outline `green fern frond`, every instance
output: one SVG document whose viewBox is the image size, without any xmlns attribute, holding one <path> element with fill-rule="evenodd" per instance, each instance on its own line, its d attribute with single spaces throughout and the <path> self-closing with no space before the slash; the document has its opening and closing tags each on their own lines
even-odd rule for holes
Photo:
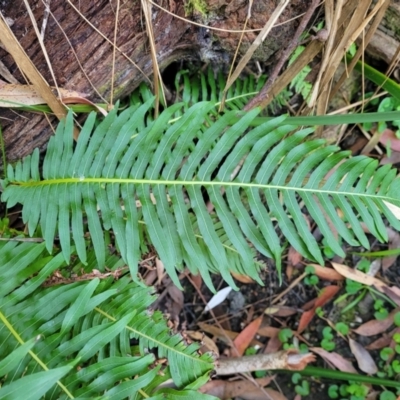
<svg viewBox="0 0 400 400">
<path fill-rule="evenodd" d="M 213 366 L 213 360 L 210 355 L 198 355 L 198 346 L 194 344 L 187 346 L 180 335 L 171 335 L 160 312 L 149 313 L 148 308 L 154 300 L 150 289 L 139 286 L 127 276 L 115 281 L 111 278 L 100 280 L 96 278 L 88 282 L 78 282 L 45 288 L 40 286 L 56 271 L 66 264 L 61 253 L 49 258 L 43 244 L 9 242 L 0 244 L 0 275 L 2 290 L 0 298 L 0 375 L 3 384 L 0 390 L 0 398 L 40 398 L 46 393 L 46 399 L 104 396 L 108 398 L 124 399 L 134 394 L 139 398 L 157 396 L 160 392 L 158 386 L 171 377 L 178 388 L 182 388 L 187 395 L 197 388 L 196 382 L 204 382 Z M 167 358 L 169 367 L 159 376 L 160 367 L 154 367 L 155 356 L 147 351 L 157 347 L 159 357 Z M 134 338 L 139 340 L 139 348 L 132 347 L 129 341 Z"/>
<path fill-rule="evenodd" d="M 283 118 L 278 118 L 251 129 L 250 125 L 257 115 L 259 110 L 248 112 L 236 124 L 230 125 L 234 112 L 229 112 L 216 119 L 208 115 L 214 103 L 206 102 L 195 104 L 173 123 L 168 123 L 182 106 L 178 104 L 169 107 L 154 121 L 146 121 L 146 114 L 151 106 L 151 99 L 143 105 L 131 107 L 119 115 L 114 109 L 94 130 L 95 114 L 90 115 L 74 149 L 72 135 L 72 115 L 59 125 L 56 135 L 50 140 L 40 177 L 38 152 L 9 168 L 3 198 L 10 207 L 18 203 L 23 204 L 23 217 L 32 235 L 40 223 L 47 249 L 51 252 L 56 233 L 66 260 L 70 259 L 71 237 L 82 262 L 86 263 L 85 216 L 99 265 L 105 265 L 105 231 L 112 230 L 121 255 L 135 278 L 140 257 L 140 221 L 144 221 L 146 234 L 156 249 L 172 279 L 179 286 L 177 271 L 185 262 L 194 273 L 200 272 L 207 284 L 212 287 L 210 273 L 216 266 L 225 280 L 234 287 L 230 271 L 243 273 L 259 281 L 259 269 L 254 262 L 255 250 L 276 260 L 279 269 L 282 250 L 278 232 L 305 257 L 323 264 L 323 259 L 317 243 L 310 231 L 303 214 L 307 211 L 337 254 L 345 255 L 338 241 L 342 238 L 352 245 L 361 245 L 368 248 L 369 244 L 361 224 L 365 223 L 371 233 L 382 242 L 388 239 L 382 215 L 398 230 L 400 223 L 388 208 L 387 203 L 399 207 L 399 180 L 391 166 L 378 167 L 377 161 L 363 156 L 351 158 L 349 152 L 344 152 L 333 146 L 327 146 L 323 140 L 306 140 L 311 129 L 301 130 L 287 137 L 294 127 L 282 125 Z M 229 264 L 224 237 L 240 255 L 242 268 Z"/>
</svg>

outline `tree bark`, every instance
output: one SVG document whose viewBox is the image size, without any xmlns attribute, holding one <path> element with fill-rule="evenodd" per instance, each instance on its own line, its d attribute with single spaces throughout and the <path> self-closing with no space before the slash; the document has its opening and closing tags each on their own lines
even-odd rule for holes
<svg viewBox="0 0 400 400">
<path fill-rule="evenodd" d="M 47 0 L 51 6 L 44 40 L 56 81 L 60 87 L 85 93 L 88 99 L 94 102 L 110 102 L 113 58 L 113 43 L 117 4 L 117 0 Z M 193 25 L 153 6 L 152 19 L 158 62 L 162 70 L 174 61 L 190 59 L 229 65 L 239 40 L 240 34 L 211 30 Z M 114 101 L 129 94 L 144 80 L 151 82 L 152 66 L 149 43 L 139 0 L 120 1 L 116 43 L 119 48 L 115 55 L 114 87 L 113 92 Z M 44 148 L 57 122 L 52 118 L 47 119 L 43 115 L 0 108 L 0 118 L 8 161 L 14 161 L 28 154 L 36 147 Z M 23 0 L 3 0 L 0 4 L 0 11 L 12 22 L 11 29 L 37 68 L 51 85 L 55 85 L 36 36 Z M 307 10 L 310 0 L 291 0 L 278 22 L 254 56 L 263 66 L 275 63 L 293 36 L 300 19 L 296 18 Z M 190 15 L 190 19 L 211 27 L 240 30 L 243 26 L 248 12 L 249 0 L 204 0 L 205 12 L 195 11 Z M 262 28 L 280 0 L 253 0 L 248 29 L 258 29 Z M 185 4 L 194 0 L 156 0 L 156 2 L 174 14 L 185 18 Z M 0 59 L 20 83 L 26 83 L 13 59 L 0 47 Z M 40 30 L 45 12 L 44 0 L 28 0 Z M 240 51 L 244 53 L 256 36 L 257 32 L 245 33 Z M 105 36 L 99 34 L 96 29 Z"/>
<path fill-rule="evenodd" d="M 85 93 L 90 101 L 110 101 L 113 57 L 113 46 L 96 31 L 94 27 L 113 43 L 117 0 L 80 0 L 62 1 L 52 0 L 44 40 L 56 81 L 60 87 Z M 153 6 L 152 20 L 159 65 L 161 70 L 174 61 L 191 58 L 228 64 L 239 39 L 239 34 L 212 31 L 196 26 L 177 18 Z M 117 38 L 116 43 L 120 50 L 116 52 L 114 82 L 114 100 L 127 95 L 144 80 L 151 82 L 152 66 L 144 18 L 139 0 L 120 1 Z M 47 119 L 42 115 L 11 110 L 0 109 L 0 117 L 6 148 L 7 160 L 13 161 L 27 155 L 36 147 L 44 148 L 56 122 L 53 118 Z M 37 68 L 49 83 L 54 86 L 50 73 L 24 4 L 22 0 L 5 0 L 0 3 L 0 11 L 12 22 L 11 29 Z M 194 13 L 193 19 L 219 28 L 238 29 L 242 27 L 248 11 L 248 0 L 207 0 L 207 22 L 201 13 Z M 273 29 L 272 34 L 256 55 L 255 59 L 272 64 L 282 48 L 291 36 L 298 23 L 296 19 Z M 262 28 L 279 0 L 254 0 L 249 29 Z M 293 0 L 279 20 L 283 23 L 304 12 L 309 1 Z M 0 59 L 20 83 L 26 83 L 12 58 L 0 47 Z M 30 0 L 30 5 L 40 30 L 45 8 L 43 0 Z M 183 1 L 157 1 L 166 8 L 181 17 L 186 17 Z M 241 51 L 245 51 L 257 33 L 246 33 Z M 85 21 L 79 12 L 94 26 Z M 80 11 L 75 10 L 71 3 Z"/>
</svg>

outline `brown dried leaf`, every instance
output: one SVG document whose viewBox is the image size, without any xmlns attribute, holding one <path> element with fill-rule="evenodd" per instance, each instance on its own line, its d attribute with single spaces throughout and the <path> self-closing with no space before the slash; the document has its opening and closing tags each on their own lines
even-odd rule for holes
<svg viewBox="0 0 400 400">
<path fill-rule="evenodd" d="M 336 368 L 341 371 L 352 373 L 358 373 L 350 361 L 347 360 L 337 353 L 333 352 L 329 352 L 325 350 L 322 348 L 317 347 L 313 347 L 309 349 L 321 357 L 326 361 L 331 364 Z"/>
<path fill-rule="evenodd" d="M 365 348 L 365 347 L 360 344 L 354 340 L 350 338 L 349 343 L 351 350 L 357 361 L 358 366 L 360 370 L 366 373 L 371 375 L 376 374 L 378 370 L 376 365 L 373 359 L 370 354 Z"/>
<path fill-rule="evenodd" d="M 384 334 L 382 336 L 373 342 L 366 346 L 366 349 L 369 350 L 379 350 L 390 345 L 391 341 L 391 339 L 390 335 Z"/>
<path fill-rule="evenodd" d="M 256 381 L 259 387 L 255 386 L 254 383 L 248 380 L 231 381 L 221 380 L 214 380 L 207 383 L 199 389 L 200 392 L 217 397 L 222 400 L 238 397 L 245 398 L 245 394 L 250 394 L 254 400 L 265 400 L 265 393 L 259 388 L 269 384 L 275 376 L 256 379 Z M 262 389 L 270 395 L 273 400 L 288 400 L 279 393 L 271 390 L 272 389 Z M 278 393 L 281 397 L 276 396 L 275 393 Z"/>
<path fill-rule="evenodd" d="M 302 260 L 303 260 L 303 256 L 292 246 L 290 246 L 288 252 L 288 263 L 293 266 L 295 267 L 300 265 Z"/>
<path fill-rule="evenodd" d="M 276 305 L 278 306 L 273 306 L 269 307 L 264 310 L 264 314 L 269 315 L 273 315 L 279 317 L 284 317 L 293 315 L 298 313 L 299 311 L 298 309 L 291 307 L 286 306 L 282 306 Z"/>
<path fill-rule="evenodd" d="M 394 315 L 399 311 L 399 307 L 390 313 L 385 319 L 379 320 L 372 320 L 365 323 L 361 325 L 356 329 L 352 331 L 363 336 L 373 336 L 385 332 L 393 323 Z"/>
<path fill-rule="evenodd" d="M 233 341 L 238 335 L 238 333 L 230 330 L 226 330 L 221 331 L 219 327 L 201 322 L 199 322 L 198 325 L 201 330 L 210 334 L 214 336 L 218 339 L 226 343 L 230 344 L 230 342 L 227 338 L 227 337 L 231 340 Z M 252 346 L 257 346 L 262 347 L 263 345 L 260 341 L 253 339 L 250 344 Z"/>
<path fill-rule="evenodd" d="M 263 318 L 261 315 L 260 317 L 251 322 L 234 340 L 234 344 L 237 351 L 232 351 L 232 356 L 238 357 L 243 355 L 245 351 L 249 346 L 251 342 L 254 338 L 261 324 Z"/>
<path fill-rule="evenodd" d="M 278 335 L 280 330 L 279 328 L 268 326 L 262 326 L 258 329 L 257 333 L 258 335 L 271 338 L 272 337 L 274 337 Z"/>
<path fill-rule="evenodd" d="M 400 248 L 400 234 L 389 227 L 386 228 L 388 235 L 389 242 L 388 245 L 388 249 L 391 250 Z M 394 256 L 389 256 L 383 257 L 382 262 L 382 269 L 384 272 L 389 268 L 396 262 L 398 255 L 392 255 Z"/>
<path fill-rule="evenodd" d="M 196 331 L 186 331 L 186 334 L 190 339 L 195 340 L 201 343 L 202 345 L 201 350 L 200 348 L 201 353 L 208 352 L 212 352 L 219 356 L 219 350 L 216 344 L 212 339 L 200 332 Z"/>
<path fill-rule="evenodd" d="M 323 288 L 311 309 L 303 313 L 300 319 L 298 328 L 297 332 L 300 334 L 308 326 L 315 314 L 315 310 L 319 307 L 322 307 L 334 297 L 341 287 L 333 285 Z"/>
<path fill-rule="evenodd" d="M 12 84 L 2 83 L 0 86 L 0 107 L 10 108 L 14 108 L 24 106 L 29 106 L 42 104 L 46 104 L 46 102 L 43 98 L 38 92 L 33 85 L 28 85 Z M 69 98 L 73 98 L 76 100 L 80 99 L 82 103 L 83 102 L 85 94 L 60 88 L 59 89 L 62 99 L 66 99 L 67 103 Z"/>
<path fill-rule="evenodd" d="M 264 354 L 269 354 L 274 353 L 281 349 L 282 345 L 282 343 L 279 339 L 278 333 L 277 335 L 270 338 L 265 349 L 264 350 Z"/>
<path fill-rule="evenodd" d="M 231 274 L 236 280 L 240 282 L 245 284 L 249 284 L 254 283 L 254 280 L 253 280 L 249 277 L 245 275 L 242 275 L 232 271 Z"/>
<path fill-rule="evenodd" d="M 379 140 L 379 142 L 383 144 L 385 146 L 389 145 L 389 141 L 390 143 L 390 148 L 395 151 L 400 151 L 400 139 L 398 139 L 394 131 L 390 129 L 385 129 L 381 134 Z"/>
<path fill-rule="evenodd" d="M 315 268 L 315 275 L 317 276 L 321 279 L 333 281 L 344 280 L 344 277 L 336 271 L 334 269 L 316 264 L 308 264 Z"/>
<path fill-rule="evenodd" d="M 335 270 L 347 278 L 351 279 L 357 282 L 364 284 L 368 286 L 374 286 L 378 290 L 383 293 L 387 295 L 400 307 L 400 295 L 398 295 L 395 288 L 392 288 L 385 284 L 385 283 L 374 277 L 366 274 L 359 270 L 353 269 L 345 265 L 332 262 L 331 263 Z"/>
</svg>

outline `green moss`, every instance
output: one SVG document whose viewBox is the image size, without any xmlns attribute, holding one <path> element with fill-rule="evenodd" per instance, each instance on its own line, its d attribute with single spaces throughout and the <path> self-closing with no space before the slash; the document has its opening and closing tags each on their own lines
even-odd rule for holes
<svg viewBox="0 0 400 400">
<path fill-rule="evenodd" d="M 207 13 L 207 5 L 205 1 L 206 0 L 186 0 L 184 6 L 185 11 L 186 15 L 191 15 L 195 13 L 200 14 L 204 17 Z"/>
</svg>

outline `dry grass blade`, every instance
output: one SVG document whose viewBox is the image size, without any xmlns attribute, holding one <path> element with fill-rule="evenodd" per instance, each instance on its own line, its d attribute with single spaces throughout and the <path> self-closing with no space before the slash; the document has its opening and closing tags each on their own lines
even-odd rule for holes
<svg viewBox="0 0 400 400">
<path fill-rule="evenodd" d="M 46 61 L 48 67 L 52 77 L 59 98 L 61 98 L 61 96 L 54 73 L 48 54 L 45 45 L 44 47 L 43 37 L 44 31 L 41 33 L 38 28 L 35 18 L 29 4 L 27 0 L 24 0 L 24 3 L 27 10 L 30 18 L 38 40 Z"/>
<path fill-rule="evenodd" d="M 113 57 L 111 75 L 111 81 L 110 102 L 110 107 L 112 107 L 113 103 L 114 82 L 115 76 L 115 68 L 116 48 L 117 35 L 118 27 L 118 19 L 120 7 L 120 0 L 117 0 L 117 7 L 115 20 L 114 31 L 114 36 L 113 53 Z"/>
<path fill-rule="evenodd" d="M 274 25 L 277 20 L 284 10 L 288 4 L 290 0 L 281 0 L 262 30 L 260 32 L 245 54 L 241 59 L 232 75 L 228 79 L 225 87 L 223 93 L 223 97 L 225 97 L 227 91 L 243 70 L 257 49 L 263 42 Z M 223 101 L 221 104 L 221 110 L 223 107 Z"/>
<path fill-rule="evenodd" d="M 155 117 L 158 117 L 160 98 L 160 88 L 163 99 L 165 105 L 166 102 L 161 75 L 158 64 L 156 46 L 154 38 L 153 28 L 152 21 L 152 14 L 151 3 L 146 0 L 141 0 L 142 8 L 145 17 L 146 23 L 146 29 L 149 40 L 150 46 L 153 69 L 154 88 L 154 92 L 156 97 L 155 102 Z"/>
<path fill-rule="evenodd" d="M 323 74 L 329 63 L 331 51 L 334 45 L 336 34 L 338 27 L 338 23 L 342 10 L 343 4 L 343 0 L 338 0 L 336 3 L 336 8 L 333 0 L 327 0 L 325 3 L 325 12 L 326 28 L 328 32 L 328 39 L 326 43 L 325 48 L 323 59 L 319 71 L 318 76 L 314 84 L 313 90 L 309 100 L 309 107 L 313 107 L 316 101 L 317 97 L 319 93 L 319 87 Z M 326 104 L 326 100 L 322 103 Z"/>
<path fill-rule="evenodd" d="M 62 104 L 53 93 L 47 82 L 33 64 L 7 24 L 2 13 L 0 13 L 0 37 L 2 38 L 2 42 L 6 49 L 11 55 L 20 68 L 26 75 L 49 106 L 57 117 L 59 120 L 66 116 L 66 110 Z"/>
</svg>

